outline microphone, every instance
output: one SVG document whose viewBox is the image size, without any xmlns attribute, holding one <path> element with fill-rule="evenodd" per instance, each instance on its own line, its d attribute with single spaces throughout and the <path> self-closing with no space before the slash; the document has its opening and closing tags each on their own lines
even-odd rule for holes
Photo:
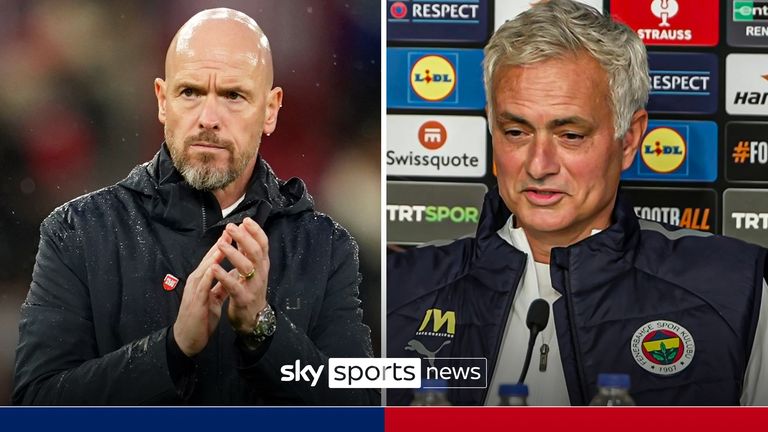
<svg viewBox="0 0 768 432">
<path fill-rule="evenodd" d="M 518 384 L 522 384 L 524 381 L 527 374 L 531 359 L 533 349 L 536 338 L 541 330 L 547 327 L 550 311 L 550 306 L 546 300 L 540 298 L 533 301 L 529 307 L 526 322 L 527 326 L 530 330 L 529 341 L 523 368 Z"/>
</svg>

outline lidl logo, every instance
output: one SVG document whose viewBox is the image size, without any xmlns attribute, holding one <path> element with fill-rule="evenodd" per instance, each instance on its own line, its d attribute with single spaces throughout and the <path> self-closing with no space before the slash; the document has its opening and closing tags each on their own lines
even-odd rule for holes
<svg viewBox="0 0 768 432">
<path fill-rule="evenodd" d="M 635 161 L 622 175 L 622 180 L 661 181 L 713 181 L 717 178 L 718 160 L 718 131 L 716 122 L 703 121 L 650 120 L 648 124 L 648 132 L 641 143 Z"/>
<path fill-rule="evenodd" d="M 387 108 L 423 109 L 480 110 L 485 109 L 485 98 L 482 71 L 483 50 L 479 49 L 461 49 L 387 48 Z"/>
<path fill-rule="evenodd" d="M 456 71 L 454 65 L 446 57 L 438 55 L 425 55 L 414 62 L 411 69 L 410 78 L 411 87 L 418 96 L 427 101 L 441 101 L 445 99 L 453 93 L 456 85 L 457 77 Z"/>
<path fill-rule="evenodd" d="M 631 352 L 636 362 L 646 371 L 659 375 L 670 375 L 679 373 L 690 365 L 695 353 L 695 345 L 694 340 L 690 332 L 679 324 L 665 320 L 659 320 L 645 323 L 636 331 L 631 340 Z"/>
<path fill-rule="evenodd" d="M 447 132 L 445 127 L 439 121 L 430 120 L 421 125 L 418 131 L 418 139 L 421 145 L 427 149 L 434 150 L 441 148 L 445 143 L 447 139 Z"/>
<path fill-rule="evenodd" d="M 455 335 L 456 319 L 455 311 L 443 311 L 440 309 L 432 308 L 427 310 L 418 331 L 416 335 L 442 336 L 447 337 L 452 337 Z M 432 326 L 428 326 L 431 322 Z"/>
<path fill-rule="evenodd" d="M 686 143 L 682 136 L 675 130 L 667 127 L 661 127 L 653 130 L 647 134 L 642 143 L 641 156 L 645 165 L 653 171 L 659 173 L 670 173 L 676 170 L 682 165 L 686 158 L 687 150 Z"/>
</svg>

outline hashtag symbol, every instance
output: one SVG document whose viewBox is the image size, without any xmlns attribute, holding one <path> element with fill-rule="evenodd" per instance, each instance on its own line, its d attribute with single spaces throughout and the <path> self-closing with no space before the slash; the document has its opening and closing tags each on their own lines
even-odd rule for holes
<svg viewBox="0 0 768 432">
<path fill-rule="evenodd" d="M 734 162 L 738 164 L 744 163 L 748 159 L 750 155 L 750 147 L 748 141 L 740 141 L 734 148 L 732 155 Z"/>
</svg>

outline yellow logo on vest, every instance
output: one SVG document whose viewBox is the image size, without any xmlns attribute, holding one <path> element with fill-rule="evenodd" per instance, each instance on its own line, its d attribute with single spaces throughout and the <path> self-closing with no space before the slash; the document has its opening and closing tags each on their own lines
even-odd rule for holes
<svg viewBox="0 0 768 432">
<path fill-rule="evenodd" d="M 433 309 L 435 308 L 426 310 L 424 318 L 416 335 L 420 335 L 446 337 L 452 338 L 455 334 L 456 315 L 454 311 L 443 311 L 440 309 Z M 431 323 L 431 327 L 428 325 Z"/>
<path fill-rule="evenodd" d="M 657 173 L 670 173 L 678 169 L 684 163 L 687 153 L 687 148 L 686 143 L 682 136 L 675 130 L 667 127 L 659 127 L 649 132 L 644 139 L 641 148 L 641 154 L 642 160 L 648 168 Z"/>
<path fill-rule="evenodd" d="M 428 101 L 440 101 L 452 94 L 455 88 L 457 78 L 455 69 L 453 64 L 445 57 L 437 55 L 425 55 L 417 60 L 413 65 L 410 72 L 410 83 L 413 90 L 418 96 Z"/>
</svg>

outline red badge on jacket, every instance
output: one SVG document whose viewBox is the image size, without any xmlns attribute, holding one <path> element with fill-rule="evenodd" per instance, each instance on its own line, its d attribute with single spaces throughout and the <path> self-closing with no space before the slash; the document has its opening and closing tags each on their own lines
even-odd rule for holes
<svg viewBox="0 0 768 432">
<path fill-rule="evenodd" d="M 164 290 L 168 291 L 172 291 L 177 286 L 179 279 L 171 274 L 167 274 L 164 279 L 163 282 L 163 286 Z"/>
</svg>

